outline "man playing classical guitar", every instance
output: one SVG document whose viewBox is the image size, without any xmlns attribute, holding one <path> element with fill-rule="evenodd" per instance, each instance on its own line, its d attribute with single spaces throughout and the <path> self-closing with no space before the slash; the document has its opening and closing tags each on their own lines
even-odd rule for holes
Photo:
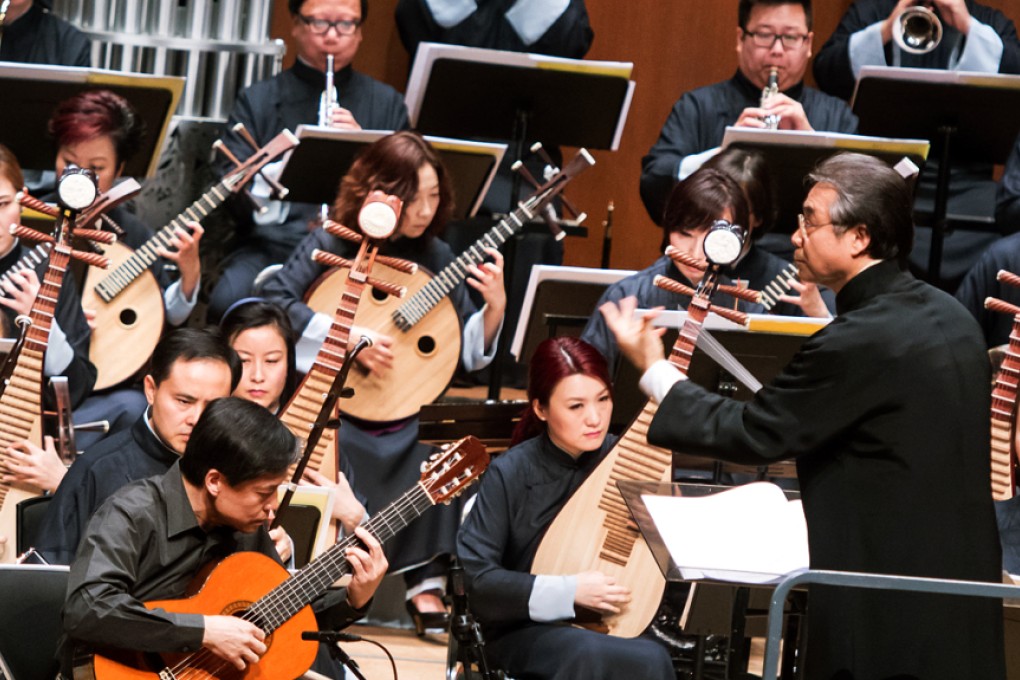
<svg viewBox="0 0 1020 680">
<path fill-rule="evenodd" d="M 147 653 L 187 653 L 204 649 L 242 671 L 260 662 L 270 645 L 275 653 L 288 654 L 287 640 L 277 633 L 271 643 L 256 624 L 237 616 L 199 611 L 205 590 L 185 604 L 197 607 L 191 614 L 146 607 L 143 601 L 183 597 L 199 568 L 239 551 L 254 551 L 279 560 L 266 528 L 278 507 L 278 491 L 297 455 L 297 440 L 278 419 L 258 404 L 230 396 L 210 403 L 194 428 L 183 457 L 165 475 L 136 482 L 118 491 L 98 510 L 90 523 L 72 567 L 63 615 L 65 635 L 59 655 L 64 676 L 71 678 L 72 654 L 84 650 L 107 656 L 118 653 L 111 648 Z M 388 566 L 379 542 L 363 527 L 355 530 L 364 545 L 345 552 L 354 574 L 348 588 L 328 591 L 314 602 L 320 628 L 341 628 L 362 615 Z M 238 581 L 249 575 L 236 573 Z"/>
</svg>

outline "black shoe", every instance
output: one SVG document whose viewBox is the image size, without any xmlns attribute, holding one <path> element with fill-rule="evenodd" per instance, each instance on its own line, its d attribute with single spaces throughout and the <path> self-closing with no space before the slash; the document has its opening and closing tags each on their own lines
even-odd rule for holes
<svg viewBox="0 0 1020 680">
<path fill-rule="evenodd" d="M 413 600 L 408 599 L 405 604 L 407 611 L 414 623 L 416 635 L 423 638 L 426 633 L 441 633 L 445 632 L 449 629 L 450 617 L 448 611 L 423 612 L 419 611 Z"/>
</svg>

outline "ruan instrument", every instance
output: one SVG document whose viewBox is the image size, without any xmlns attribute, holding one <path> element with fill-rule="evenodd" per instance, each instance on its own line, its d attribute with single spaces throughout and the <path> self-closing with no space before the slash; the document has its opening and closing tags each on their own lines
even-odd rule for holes
<svg viewBox="0 0 1020 680">
<path fill-rule="evenodd" d="M 393 276 L 412 296 L 401 304 L 390 296 L 374 294 L 365 299 L 358 312 L 356 324 L 395 338 L 393 345 L 393 368 L 381 375 L 356 369 L 350 375 L 350 384 L 356 395 L 343 403 L 342 410 L 359 419 L 370 421 L 391 421 L 409 417 L 419 412 L 422 405 L 433 401 L 446 389 L 457 367 L 461 352 L 461 321 L 449 293 L 469 275 L 468 267 L 480 265 L 487 256 L 483 248 L 498 248 L 514 235 L 563 189 L 572 178 L 595 163 L 588 151 L 581 149 L 572 161 L 511 213 L 469 247 L 449 265 L 434 277 L 423 269 Z M 306 302 L 314 311 L 328 313 L 340 295 L 346 276 L 342 271 L 326 272 L 311 288 Z"/>
<path fill-rule="evenodd" d="M 81 211 L 97 202 L 98 188 L 89 193 L 89 183 L 95 184 L 94 175 L 82 174 L 80 168 L 71 165 L 58 182 L 58 193 L 63 203 L 57 218 L 52 236 L 18 225 L 11 225 L 11 233 L 20 238 L 51 244 L 51 250 L 39 291 L 28 315 L 19 316 L 16 321 L 21 330 L 15 345 L 0 367 L 0 460 L 4 460 L 6 448 L 27 439 L 38 446 L 42 446 L 42 397 L 44 359 L 59 295 L 66 271 L 72 258 L 100 267 L 106 266 L 106 259 L 96 254 L 73 249 L 70 244 L 73 237 L 107 243 L 112 237 L 110 233 L 75 228 L 76 220 Z M 0 481 L 0 534 L 8 538 L 7 544 L 0 546 L 0 563 L 15 562 L 16 505 L 23 500 L 40 495 L 42 491 L 33 487 Z M 116 201 L 102 201 L 107 205 Z"/>
<path fill-rule="evenodd" d="M 96 391 L 119 384 L 134 375 L 145 365 L 163 332 L 165 315 L 163 293 L 155 276 L 149 268 L 159 257 L 158 249 L 168 248 L 178 229 L 192 233 L 185 220 L 200 222 L 234 193 L 240 192 L 264 166 L 298 144 L 298 139 L 285 130 L 260 149 L 251 141 L 254 153 L 242 164 L 218 140 L 214 146 L 234 162 L 235 168 L 135 251 L 123 244 L 112 244 L 105 252 L 113 267 L 109 273 L 101 273 L 90 269 L 86 275 L 81 297 L 83 308 L 94 310 L 96 315 L 90 346 L 90 359 L 97 369 Z M 271 188 L 282 198 L 287 190 L 271 181 Z"/>
<path fill-rule="evenodd" d="M 331 234 L 360 244 L 354 262 L 317 250 L 313 252 L 312 259 L 328 266 L 349 268 L 328 334 L 310 369 L 280 414 L 280 419 L 297 437 L 308 440 L 313 450 L 308 454 L 307 465 L 333 481 L 337 480 L 338 466 L 337 431 L 323 426 L 335 413 L 337 376 L 346 368 L 351 329 L 367 286 L 385 296 L 402 297 L 407 292 L 403 287 L 369 276 L 376 262 L 399 272 L 414 272 L 417 266 L 407 261 L 378 255 L 379 240 L 387 237 L 396 227 L 401 207 L 399 199 L 374 191 L 367 198 L 359 214 L 359 223 L 368 237 L 333 222 L 327 222 L 323 227 Z M 338 524 L 335 520 L 332 525 L 333 534 L 339 534 Z"/>
<path fill-rule="evenodd" d="M 595 612 L 579 612 L 578 620 L 588 622 L 593 616 L 600 621 L 591 627 L 614 636 L 631 638 L 641 634 L 652 620 L 659 607 L 665 587 L 665 580 L 642 536 L 634 524 L 616 483 L 621 480 L 645 480 L 669 482 L 671 477 L 672 451 L 648 444 L 647 432 L 659 405 L 649 400 L 606 457 L 573 494 L 550 525 L 540 544 L 531 569 L 532 574 L 568 575 L 595 570 L 610 576 L 631 591 L 631 602 L 617 615 L 598 616 Z M 710 304 L 711 295 L 720 287 L 718 268 L 680 253 L 670 246 L 665 254 L 685 264 L 708 270 L 696 290 L 661 275 L 654 279 L 655 286 L 692 298 L 687 308 L 687 318 L 667 359 L 686 376 L 704 320 L 711 311 L 742 325 L 748 323 L 746 314 Z M 747 299 L 757 297 L 758 292 L 726 286 L 726 293 Z"/>
<path fill-rule="evenodd" d="M 241 671 L 206 649 L 188 654 L 145 655 L 109 649 L 76 655 L 74 680 L 110 680 L 186 678 L 190 680 L 273 680 L 299 677 L 310 668 L 316 655 L 318 642 L 302 640 L 301 632 L 318 629 L 310 603 L 340 578 L 352 571 L 346 557 L 347 548 L 359 545 L 359 538 L 348 536 L 291 576 L 274 560 L 259 553 L 247 552 L 236 553 L 202 571 L 193 581 L 190 598 L 146 603 L 147 608 L 181 613 L 234 615 L 254 623 L 266 634 L 267 651 L 258 662 Z M 474 438 L 469 437 L 433 455 L 425 464 L 420 482 L 362 525 L 381 542 L 386 541 L 435 504 L 449 502 L 477 478 L 488 465 L 488 455 L 484 446 Z"/>
<path fill-rule="evenodd" d="M 1020 308 L 997 298 L 987 297 L 984 304 L 985 308 L 997 312 L 1010 314 L 1014 317 L 1008 345 L 1006 345 L 1002 363 L 994 378 L 991 397 L 991 477 L 992 495 L 995 500 L 1007 500 L 1015 495 L 1017 465 L 1016 434 L 1017 402 L 1017 391 L 1020 380 Z M 997 275 L 997 281 L 1020 288 L 1020 276 L 1001 269 Z"/>
</svg>

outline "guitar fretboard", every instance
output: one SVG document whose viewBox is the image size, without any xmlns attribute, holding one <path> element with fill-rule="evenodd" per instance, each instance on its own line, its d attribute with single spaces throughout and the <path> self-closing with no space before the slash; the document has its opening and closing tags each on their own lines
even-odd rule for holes
<svg viewBox="0 0 1020 680">
<path fill-rule="evenodd" d="M 315 560 L 307 565 L 251 606 L 244 618 L 254 622 L 268 634 L 275 630 L 351 570 L 346 557 L 347 549 L 360 543 L 356 536 L 349 536 L 338 542 Z M 381 542 L 385 542 L 419 516 L 433 504 L 430 496 L 423 484 L 419 483 L 364 524 L 365 528 Z"/>
<path fill-rule="evenodd" d="M 39 264 L 44 261 L 51 251 L 53 246 L 53 243 L 41 243 L 37 245 L 7 270 L 0 278 L 0 296 L 4 297 L 8 297 L 1 284 L 8 282 L 15 273 L 29 269 L 33 269 Z"/>
</svg>

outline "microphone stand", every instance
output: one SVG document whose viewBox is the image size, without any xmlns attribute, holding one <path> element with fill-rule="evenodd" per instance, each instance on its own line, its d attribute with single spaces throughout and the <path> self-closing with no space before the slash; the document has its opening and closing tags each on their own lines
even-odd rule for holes
<svg viewBox="0 0 1020 680">
<path fill-rule="evenodd" d="M 367 680 L 361 671 L 357 662 L 338 645 L 340 641 L 354 641 L 361 638 L 360 637 L 338 631 L 333 630 L 329 631 L 308 631 L 302 632 L 302 640 L 316 641 L 327 646 L 330 656 L 348 669 L 360 680 Z"/>
<path fill-rule="evenodd" d="M 464 570 L 458 561 L 454 560 L 449 573 L 452 608 L 452 614 L 450 624 L 450 634 L 457 640 L 458 646 L 457 658 L 450 661 L 452 667 L 453 661 L 461 661 L 465 680 L 470 680 L 475 674 L 472 670 L 472 661 L 478 665 L 478 675 L 484 680 L 497 680 L 497 673 L 489 668 L 484 648 L 485 642 L 480 626 L 468 608 L 468 599 L 464 582 Z"/>
</svg>

